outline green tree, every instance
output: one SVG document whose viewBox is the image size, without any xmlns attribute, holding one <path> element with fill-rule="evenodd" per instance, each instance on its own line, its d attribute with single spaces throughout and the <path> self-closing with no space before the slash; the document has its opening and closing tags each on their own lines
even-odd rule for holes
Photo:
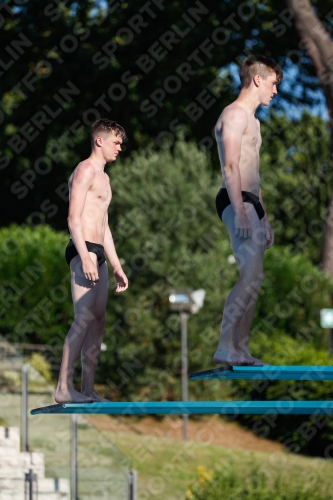
<svg viewBox="0 0 333 500">
<path fill-rule="evenodd" d="M 276 243 L 290 246 L 294 252 L 303 254 L 317 264 L 321 263 L 321 250 L 326 218 L 326 208 L 329 202 L 331 191 L 332 170 L 328 161 L 330 140 L 327 122 L 304 111 L 299 120 L 290 120 L 285 115 L 273 113 L 261 126 L 263 141 L 260 167 L 263 193 L 265 205 L 275 232 Z"/>
<path fill-rule="evenodd" d="M 331 38 L 332 9 L 327 13 L 324 20 L 320 19 L 314 6 L 307 0 L 301 3 L 294 0 L 287 0 L 289 15 L 294 18 L 295 26 L 300 38 L 302 47 L 305 49 L 307 55 L 311 60 L 317 77 L 322 89 L 325 99 L 328 111 L 328 121 L 331 133 L 330 148 L 330 164 L 332 168 L 333 152 L 333 100 L 332 96 L 333 86 L 333 76 L 331 63 L 333 56 L 333 42 Z M 327 213 L 325 219 L 325 228 L 323 241 L 322 266 L 326 273 L 333 277 L 333 234 L 332 230 L 333 226 L 333 197 L 331 197 L 327 206 Z"/>
<path fill-rule="evenodd" d="M 0 166 L 4 179 L 0 186 L 1 213 L 3 224 L 28 222 L 32 226 L 45 221 L 59 229 L 64 229 L 67 209 L 66 180 L 76 163 L 89 154 L 88 130 L 91 123 L 101 115 L 118 120 L 128 130 L 129 138 L 125 155 L 150 142 L 159 148 L 166 142 L 172 145 L 178 125 L 183 125 L 188 138 L 206 147 L 213 155 L 213 168 L 218 169 L 217 156 L 211 131 L 221 109 L 234 98 L 237 86 L 230 70 L 230 63 L 238 63 L 248 52 L 259 52 L 275 58 L 287 67 L 292 60 L 300 68 L 291 85 L 281 86 L 282 100 L 278 98 L 275 105 L 282 107 L 283 99 L 288 103 L 314 103 L 318 96 L 310 90 L 319 89 L 313 66 L 299 47 L 299 39 L 285 8 L 276 0 L 264 5 L 256 0 L 250 3 L 185 1 L 157 2 L 148 6 L 145 0 L 134 3 L 108 2 L 106 10 L 100 2 L 90 1 L 48 4 L 42 7 L 36 0 L 19 3 L 11 0 L 1 5 L 2 42 L 6 52 L 0 68 L 5 77 L 0 118 L 4 132 L 0 138 Z M 319 0 L 314 3 L 321 18 L 325 19 L 333 5 L 332 1 Z"/>
</svg>

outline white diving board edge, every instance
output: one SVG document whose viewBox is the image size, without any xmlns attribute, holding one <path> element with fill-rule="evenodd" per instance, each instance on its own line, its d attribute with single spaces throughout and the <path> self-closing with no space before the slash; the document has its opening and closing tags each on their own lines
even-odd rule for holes
<svg viewBox="0 0 333 500">
<path fill-rule="evenodd" d="M 267 380 L 323 380 L 333 380 L 333 366 L 309 366 L 301 365 L 297 366 L 273 365 L 267 365 L 265 366 L 231 366 L 207 370 L 194 373 L 190 375 L 190 380 L 218 378 L 219 379 L 224 379 Z"/>
<path fill-rule="evenodd" d="M 187 414 L 191 415 L 198 414 L 214 414 L 227 415 L 250 414 L 282 414 L 286 415 L 295 414 L 320 414 L 333 415 L 333 401 L 303 401 L 280 400 L 276 401 L 201 401 L 147 402 L 106 402 L 84 403 L 69 403 L 59 404 L 38 408 L 31 410 L 31 415 L 44 414 L 96 414 L 129 415 L 166 414 L 180 415 Z"/>
</svg>

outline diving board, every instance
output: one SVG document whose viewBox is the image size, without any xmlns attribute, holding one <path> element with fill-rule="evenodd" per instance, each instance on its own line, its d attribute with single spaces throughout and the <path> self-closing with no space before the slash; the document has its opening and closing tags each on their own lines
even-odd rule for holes
<svg viewBox="0 0 333 500">
<path fill-rule="evenodd" d="M 166 402 L 107 402 L 85 403 L 69 403 L 59 404 L 33 409 L 31 415 L 42 414 L 100 414 L 123 415 L 169 414 L 175 415 L 214 414 L 228 415 L 249 414 L 320 414 L 333 415 L 333 401 L 301 401 L 280 400 L 276 401 L 192 401 L 186 402 L 182 401 Z"/>
<path fill-rule="evenodd" d="M 301 365 L 297 366 L 265 365 L 267 366 L 231 366 L 223 368 L 217 368 L 194 373 L 189 376 L 191 380 L 216 378 L 221 379 L 227 379 L 270 380 L 333 380 L 333 366 L 305 366 Z"/>
</svg>

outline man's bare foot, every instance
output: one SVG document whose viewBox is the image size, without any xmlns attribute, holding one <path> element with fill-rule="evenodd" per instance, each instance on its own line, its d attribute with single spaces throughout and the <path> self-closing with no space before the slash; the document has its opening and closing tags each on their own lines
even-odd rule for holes
<svg viewBox="0 0 333 500">
<path fill-rule="evenodd" d="M 225 364 L 233 366 L 245 366 L 254 364 L 254 359 L 248 358 L 234 350 L 232 352 L 218 348 L 213 357 L 214 363 L 219 364 Z"/>
<path fill-rule="evenodd" d="M 268 366 L 270 365 L 266 363 L 259 359 L 252 356 L 249 351 L 247 346 L 245 347 L 243 347 L 237 346 L 237 351 L 243 359 L 244 358 L 248 363 L 249 361 L 249 365 L 254 366 Z"/>
<path fill-rule="evenodd" d="M 88 397 L 72 388 L 73 387 L 70 387 L 64 390 L 57 389 L 54 395 L 54 398 L 56 402 L 60 404 L 63 403 L 70 403 L 68 402 L 77 403 L 90 403 L 94 401 L 94 399 L 90 397 Z"/>
<path fill-rule="evenodd" d="M 93 399 L 94 402 L 109 402 L 111 401 L 107 399 L 100 396 L 94 392 L 88 396 L 92 399 Z"/>
<path fill-rule="evenodd" d="M 251 356 L 251 359 L 255 361 L 254 362 L 253 366 L 271 366 L 270 364 L 266 363 L 261 360 L 257 358 L 255 358 Z"/>
</svg>

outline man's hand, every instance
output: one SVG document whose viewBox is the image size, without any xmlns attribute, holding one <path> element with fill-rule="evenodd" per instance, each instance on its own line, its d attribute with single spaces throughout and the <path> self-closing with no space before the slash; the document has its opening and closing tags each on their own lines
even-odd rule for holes
<svg viewBox="0 0 333 500">
<path fill-rule="evenodd" d="M 250 223 L 247 216 L 246 217 L 246 213 L 242 214 L 236 214 L 235 217 L 234 221 L 235 227 L 235 234 L 236 238 L 243 239 L 250 239 L 251 237 L 251 228 Z"/>
<path fill-rule="evenodd" d="M 90 257 L 82 261 L 82 267 L 83 273 L 86 279 L 94 282 L 98 282 L 99 280 L 98 270 L 95 264 L 91 258 Z"/>
<path fill-rule="evenodd" d="M 270 248 L 273 245 L 274 241 L 274 234 L 272 230 L 269 222 L 266 218 L 264 222 L 265 226 L 265 240 L 266 238 L 265 246 L 265 250 Z"/>
<path fill-rule="evenodd" d="M 114 275 L 117 283 L 117 287 L 115 291 L 118 293 L 121 292 L 125 291 L 128 287 L 128 279 L 121 267 L 120 269 L 116 270 L 114 270 Z"/>
</svg>

